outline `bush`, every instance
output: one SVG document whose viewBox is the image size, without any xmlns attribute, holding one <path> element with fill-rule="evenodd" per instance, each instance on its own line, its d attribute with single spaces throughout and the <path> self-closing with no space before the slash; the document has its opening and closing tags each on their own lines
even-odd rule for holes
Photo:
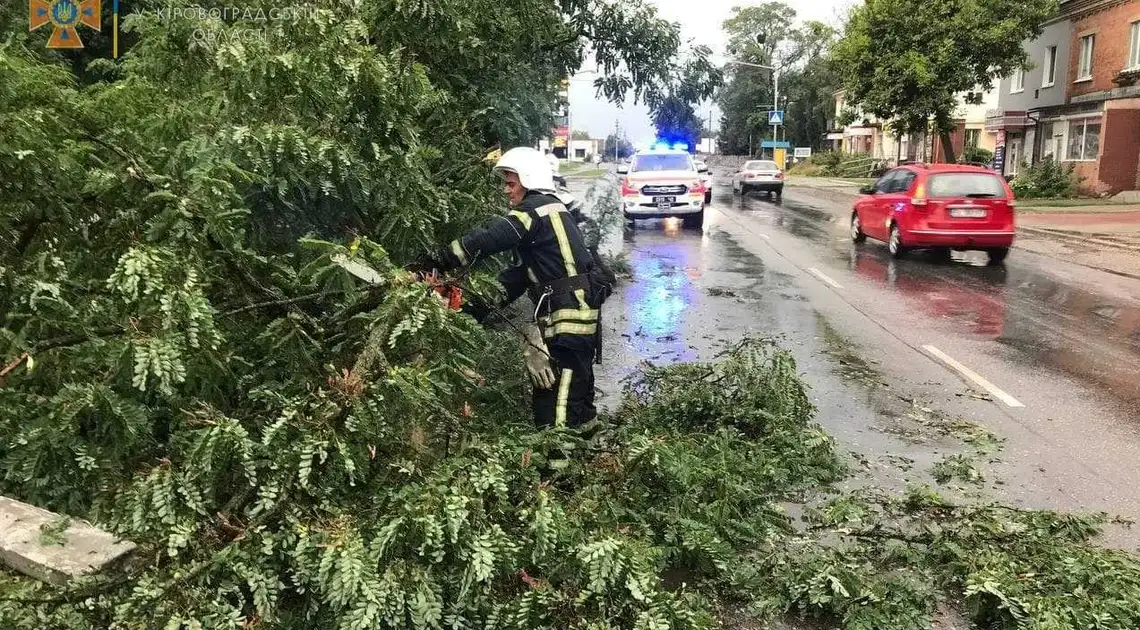
<svg viewBox="0 0 1140 630">
<path fill-rule="evenodd" d="M 809 163 L 816 165 L 825 171 L 829 169 L 834 169 L 840 165 L 843 160 L 844 154 L 840 152 L 832 151 L 826 151 L 813 154 L 809 160 Z"/>
<path fill-rule="evenodd" d="M 1048 156 L 1040 162 L 1025 169 L 1012 180 L 1011 186 L 1016 196 L 1023 199 L 1038 198 L 1070 198 L 1078 196 L 1080 184 L 1084 178 L 1078 178 L 1074 174 L 1072 165 L 1061 165 Z"/>
<path fill-rule="evenodd" d="M 811 177 L 823 175 L 824 168 L 808 160 L 797 163 L 787 170 L 788 175 L 793 175 Z"/>
<path fill-rule="evenodd" d="M 963 152 L 959 160 L 960 163 L 967 164 L 983 165 L 987 166 L 992 163 L 993 157 L 993 152 L 989 150 L 975 146 L 968 146 Z"/>
</svg>

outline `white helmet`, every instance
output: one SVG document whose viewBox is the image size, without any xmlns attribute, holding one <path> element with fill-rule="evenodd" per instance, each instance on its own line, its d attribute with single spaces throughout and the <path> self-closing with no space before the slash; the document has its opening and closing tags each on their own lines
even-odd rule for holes
<svg viewBox="0 0 1140 630">
<path fill-rule="evenodd" d="M 555 187 L 551 166 L 544 155 L 536 149 L 525 147 L 517 147 L 504 152 L 497 162 L 493 170 L 500 173 L 505 172 L 515 172 L 518 176 L 522 187 L 528 190 L 553 192 Z"/>
</svg>

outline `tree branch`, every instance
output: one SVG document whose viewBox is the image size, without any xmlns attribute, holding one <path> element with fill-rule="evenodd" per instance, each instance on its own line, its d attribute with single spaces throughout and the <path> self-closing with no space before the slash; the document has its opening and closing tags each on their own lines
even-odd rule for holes
<svg viewBox="0 0 1140 630">
<path fill-rule="evenodd" d="M 116 325 L 98 329 L 89 334 L 70 334 L 48 339 L 34 345 L 33 347 L 35 351 L 39 352 L 76 345 L 83 342 L 96 338 L 108 337 L 120 334 L 126 330 L 123 326 Z"/>
<path fill-rule="evenodd" d="M 221 313 L 221 317 L 228 317 L 250 311 L 273 307 L 288 306 L 335 295 L 342 295 L 343 291 L 329 291 L 309 294 L 287 299 L 278 299 L 251 304 L 246 306 L 225 311 Z"/>
</svg>

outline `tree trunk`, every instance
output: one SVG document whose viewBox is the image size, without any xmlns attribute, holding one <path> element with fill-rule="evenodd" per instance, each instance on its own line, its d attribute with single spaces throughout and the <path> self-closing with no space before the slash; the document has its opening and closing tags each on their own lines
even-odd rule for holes
<svg viewBox="0 0 1140 630">
<path fill-rule="evenodd" d="M 943 156 L 947 164 L 952 164 L 956 162 L 956 158 L 951 140 L 951 132 L 944 129 L 940 131 L 939 135 L 943 151 Z"/>
</svg>

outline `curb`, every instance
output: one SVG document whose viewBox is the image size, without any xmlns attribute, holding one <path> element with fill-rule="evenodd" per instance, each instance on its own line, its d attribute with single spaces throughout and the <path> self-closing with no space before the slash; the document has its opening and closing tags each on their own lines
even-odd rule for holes
<svg viewBox="0 0 1140 630">
<path fill-rule="evenodd" d="M 1087 236 L 1082 233 L 1055 228 L 1027 227 L 1023 225 L 1017 225 L 1017 233 L 1062 241 L 1069 243 L 1085 243 L 1132 253 L 1140 253 L 1140 245 L 1135 245 L 1108 240 L 1092 235 Z M 851 203 L 858 199 L 859 195 L 831 189 L 824 187 L 789 183 L 788 186 L 812 196 L 835 203 Z M 1014 248 L 1018 247 L 1015 240 Z"/>
<path fill-rule="evenodd" d="M 1097 238 L 1095 234 L 1086 237 L 1083 233 L 1053 228 L 1042 228 L 1018 226 L 1017 231 L 1055 240 L 1060 240 L 1070 243 L 1088 243 L 1129 252 L 1140 253 L 1140 245 L 1135 245 Z"/>
</svg>

